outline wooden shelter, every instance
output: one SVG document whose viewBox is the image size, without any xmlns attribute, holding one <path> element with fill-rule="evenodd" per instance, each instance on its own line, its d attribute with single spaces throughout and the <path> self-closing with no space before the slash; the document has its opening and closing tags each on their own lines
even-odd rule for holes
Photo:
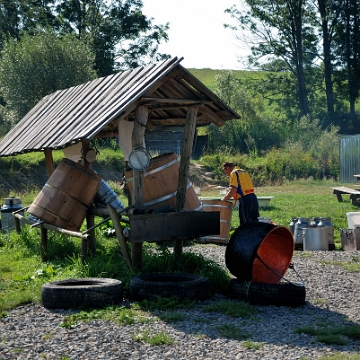
<svg viewBox="0 0 360 360">
<path fill-rule="evenodd" d="M 104 77 L 76 86 L 64 90 L 60 90 L 45 97 L 0 141 L 0 156 L 11 156 L 28 152 L 44 151 L 49 177 L 54 169 L 52 157 L 52 150 L 65 148 L 71 145 L 81 142 L 85 151 L 89 146 L 90 139 L 118 137 L 122 122 L 133 122 L 132 136 L 132 149 L 142 145 L 145 130 L 160 126 L 184 126 L 184 137 L 182 144 L 180 163 L 178 190 L 176 196 L 178 210 L 183 208 L 189 166 L 194 136 L 196 127 L 214 124 L 218 126 L 224 125 L 226 121 L 240 118 L 238 114 L 220 99 L 180 64 L 182 58 L 173 57 L 165 61 Z M 132 205 L 140 210 L 143 206 L 142 197 L 143 171 L 134 171 Z M 141 244 L 132 244 L 133 264 L 141 262 Z M 175 258 L 181 258 L 181 241 L 175 247 Z M 88 218 L 87 224 L 91 226 L 93 222 Z"/>
</svg>

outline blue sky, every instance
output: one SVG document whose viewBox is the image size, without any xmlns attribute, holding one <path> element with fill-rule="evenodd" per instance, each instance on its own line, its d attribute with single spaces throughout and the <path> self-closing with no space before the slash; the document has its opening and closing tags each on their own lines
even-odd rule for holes
<svg viewBox="0 0 360 360">
<path fill-rule="evenodd" d="M 143 11 L 146 16 L 154 18 L 154 24 L 164 24 L 170 21 L 169 41 L 160 47 L 160 51 L 172 55 L 185 58 L 181 63 L 185 68 L 193 68 L 230 69 L 235 70 L 243 68 L 242 64 L 237 61 L 238 58 L 248 54 L 248 50 L 243 48 L 230 29 L 224 29 L 223 24 L 233 21 L 228 14 L 224 14 L 224 10 L 239 2 L 239 0 L 223 0 L 219 1 L 215 0 L 211 1 L 207 0 L 184 0 L 177 2 L 169 0 L 143 0 Z"/>
</svg>

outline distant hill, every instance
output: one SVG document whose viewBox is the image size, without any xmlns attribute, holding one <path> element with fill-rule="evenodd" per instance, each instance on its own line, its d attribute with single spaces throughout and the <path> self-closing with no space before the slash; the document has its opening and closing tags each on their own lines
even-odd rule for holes
<svg viewBox="0 0 360 360">
<path fill-rule="evenodd" d="M 188 68 L 187 70 L 205 85 L 212 91 L 216 88 L 216 77 L 226 70 L 216 70 L 207 68 L 199 69 Z M 265 73 L 261 71 L 234 70 L 231 70 L 237 77 L 242 78 L 248 78 L 259 79 L 263 77 Z"/>
</svg>

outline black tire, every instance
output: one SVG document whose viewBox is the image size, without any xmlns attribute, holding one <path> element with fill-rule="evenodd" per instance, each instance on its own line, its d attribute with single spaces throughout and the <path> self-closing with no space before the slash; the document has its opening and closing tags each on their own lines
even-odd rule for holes
<svg viewBox="0 0 360 360">
<path fill-rule="evenodd" d="M 209 295 L 209 288 L 208 279 L 199 275 L 183 273 L 153 273 L 151 274 L 144 274 L 133 277 L 130 282 L 130 297 L 134 300 L 141 300 L 145 299 L 150 300 L 154 300 L 159 297 L 169 298 L 175 296 L 180 299 L 201 300 L 207 299 Z"/>
<path fill-rule="evenodd" d="M 109 278 L 75 278 L 45 283 L 42 287 L 42 303 L 44 307 L 56 309 L 81 308 L 97 308 L 115 304 L 120 304 L 123 300 L 123 285 L 121 281 Z"/>
<path fill-rule="evenodd" d="M 290 283 L 285 283 L 272 284 L 237 280 L 239 279 L 232 279 L 229 286 L 230 294 L 239 300 L 247 301 L 252 304 L 261 305 L 267 305 L 286 306 L 295 307 L 305 305 L 306 290 L 304 286 Z"/>
</svg>

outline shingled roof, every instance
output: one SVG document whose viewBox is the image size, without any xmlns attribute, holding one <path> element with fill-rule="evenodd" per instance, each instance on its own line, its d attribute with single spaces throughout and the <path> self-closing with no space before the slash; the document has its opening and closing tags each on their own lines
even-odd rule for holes
<svg viewBox="0 0 360 360">
<path fill-rule="evenodd" d="M 104 77 L 76 86 L 63 90 L 57 91 L 43 98 L 0 142 L 0 156 L 8 156 L 33 151 L 37 151 L 61 149 L 77 142 L 98 137 L 118 137 L 118 121 L 122 119 L 133 120 L 136 107 L 146 104 L 149 108 L 149 121 L 151 125 L 177 126 L 185 124 L 187 108 L 191 106 L 198 106 L 196 127 L 213 123 L 221 127 L 227 120 L 240 119 L 239 115 L 182 66 L 180 64 L 183 58 L 174 57 L 163 62 L 146 66 Z"/>
</svg>

